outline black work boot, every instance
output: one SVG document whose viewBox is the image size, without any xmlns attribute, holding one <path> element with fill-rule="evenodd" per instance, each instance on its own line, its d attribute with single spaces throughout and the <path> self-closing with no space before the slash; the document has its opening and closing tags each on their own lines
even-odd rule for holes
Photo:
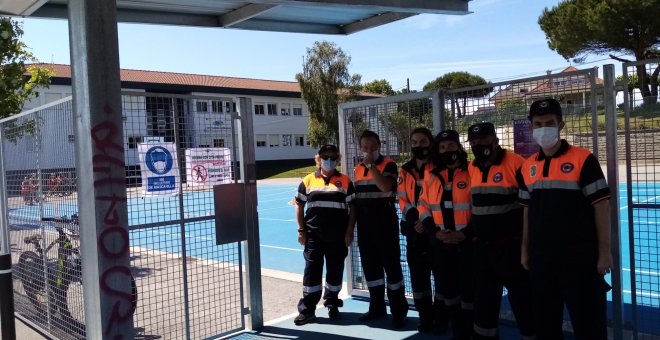
<svg viewBox="0 0 660 340">
<path fill-rule="evenodd" d="M 359 320 L 363 322 L 369 321 L 384 317 L 386 316 L 386 308 L 384 299 L 385 293 L 385 286 L 378 286 L 369 288 L 370 300 L 369 306 L 369 310 L 365 313 L 360 316 Z"/>
<path fill-rule="evenodd" d="M 426 298 L 418 299 L 413 300 L 418 313 L 419 319 L 418 331 L 423 333 L 425 332 L 429 332 L 433 330 L 433 311 L 432 302 L 430 297 Z"/>
<path fill-rule="evenodd" d="M 449 318 L 447 308 L 443 301 L 435 301 L 433 305 L 434 321 L 434 332 L 438 334 L 443 334 L 447 332 L 449 328 Z"/>
</svg>

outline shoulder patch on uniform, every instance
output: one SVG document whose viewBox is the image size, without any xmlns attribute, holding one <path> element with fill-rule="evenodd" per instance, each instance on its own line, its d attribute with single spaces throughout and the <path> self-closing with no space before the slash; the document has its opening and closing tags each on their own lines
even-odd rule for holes
<svg viewBox="0 0 660 340">
<path fill-rule="evenodd" d="M 397 183 L 400 184 L 403 182 L 403 179 L 400 175 L 397 180 Z"/>
<path fill-rule="evenodd" d="M 537 173 L 537 165 L 531 165 L 530 170 L 530 177 L 535 177 Z"/>
<path fill-rule="evenodd" d="M 342 186 L 342 182 L 339 180 L 334 183 L 337 188 L 341 188 Z"/>
<path fill-rule="evenodd" d="M 493 181 L 496 183 L 498 183 L 502 181 L 503 180 L 503 176 L 501 172 L 497 172 L 493 177 Z"/>
<path fill-rule="evenodd" d="M 561 171 L 565 173 L 570 173 L 574 169 L 574 165 L 572 163 L 568 162 L 561 164 Z"/>
<path fill-rule="evenodd" d="M 461 181 L 457 183 L 457 187 L 460 189 L 465 189 L 467 187 L 467 183 L 463 181 Z"/>
</svg>

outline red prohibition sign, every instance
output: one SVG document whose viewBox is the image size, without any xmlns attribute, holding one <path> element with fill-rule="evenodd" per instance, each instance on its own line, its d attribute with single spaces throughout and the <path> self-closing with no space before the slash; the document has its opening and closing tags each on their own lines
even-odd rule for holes
<svg viewBox="0 0 660 340">
<path fill-rule="evenodd" d="M 203 165 L 199 164 L 197 165 L 196 165 L 192 168 L 191 173 L 192 179 L 194 182 L 203 183 L 205 182 L 208 176 L 208 171 Z"/>
</svg>

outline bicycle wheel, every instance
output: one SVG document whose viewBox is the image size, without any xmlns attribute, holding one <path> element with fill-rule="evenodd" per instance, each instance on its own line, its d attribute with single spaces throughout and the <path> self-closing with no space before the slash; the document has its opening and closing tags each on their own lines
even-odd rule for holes
<svg viewBox="0 0 660 340">
<path fill-rule="evenodd" d="M 24 290 L 27 297 L 30 302 L 35 308 L 38 318 L 45 318 L 46 314 L 47 298 L 43 273 L 44 268 L 42 258 L 40 258 L 36 252 L 28 251 L 21 254 L 19 258 L 19 278 L 23 285 Z"/>
</svg>

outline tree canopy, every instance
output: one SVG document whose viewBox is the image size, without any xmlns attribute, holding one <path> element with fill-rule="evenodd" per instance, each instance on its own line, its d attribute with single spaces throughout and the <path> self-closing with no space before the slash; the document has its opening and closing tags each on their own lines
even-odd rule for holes
<svg viewBox="0 0 660 340">
<path fill-rule="evenodd" d="M 0 118 L 4 118 L 21 112 L 23 108 L 24 103 L 37 96 L 38 96 L 37 87 L 41 86 L 48 87 L 52 76 L 52 70 L 36 65 L 37 61 L 33 54 L 29 52 L 25 43 L 20 40 L 23 34 L 22 26 L 17 22 L 5 17 L 0 17 L 0 56 L 1 60 L 0 67 Z"/>
<path fill-rule="evenodd" d="M 397 94 L 392 88 L 391 84 L 385 79 L 378 80 L 374 80 L 363 85 L 362 87 L 362 91 L 390 96 Z"/>
<path fill-rule="evenodd" d="M 546 35 L 549 47 L 567 59 L 573 58 L 580 61 L 590 54 L 622 53 L 634 56 L 636 60 L 641 60 L 660 57 L 660 19 L 660 0 L 565 0 L 554 7 L 545 9 L 537 22 Z M 654 103 L 658 93 L 658 85 L 657 80 L 660 66 L 651 72 L 650 83 L 642 81 L 638 85 L 643 97 L 647 98 L 652 97 Z M 645 80 L 646 71 L 642 65 L 637 68 L 637 77 Z M 612 56 L 616 59 L 622 59 Z"/>
<path fill-rule="evenodd" d="M 447 90 L 464 88 L 483 85 L 487 85 L 488 83 L 483 77 L 466 72 L 451 72 L 439 77 L 432 81 L 424 85 L 423 90 L 425 91 L 442 88 Z M 460 118 L 464 116 L 468 98 L 482 98 L 493 90 L 489 87 L 484 87 L 484 88 L 476 90 L 457 93 L 453 98 L 457 112 L 457 117 Z M 459 105 L 458 99 L 462 99 L 463 106 Z"/>
<path fill-rule="evenodd" d="M 320 42 L 316 41 L 312 47 L 307 49 L 307 54 L 303 66 L 303 72 L 295 75 L 300 86 L 303 97 L 310 111 L 310 118 L 308 139 L 311 145 L 315 147 L 328 143 L 339 143 L 338 114 L 337 109 L 339 104 L 356 97 L 357 91 L 361 88 L 360 84 L 361 76 L 357 74 L 351 75 L 348 69 L 351 59 L 348 55 L 333 43 L 325 41 Z"/>
</svg>

